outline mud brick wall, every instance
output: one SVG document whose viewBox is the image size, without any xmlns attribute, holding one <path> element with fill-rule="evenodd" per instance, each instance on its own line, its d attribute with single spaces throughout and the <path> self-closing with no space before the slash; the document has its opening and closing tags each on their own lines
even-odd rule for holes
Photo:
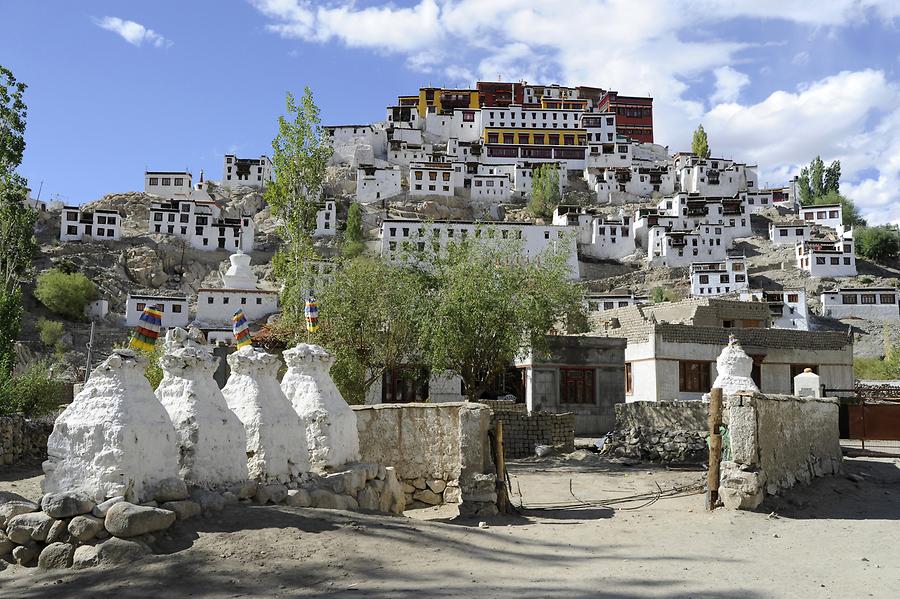
<svg viewBox="0 0 900 599">
<path fill-rule="evenodd" d="M 535 445 L 550 445 L 565 453 L 574 451 L 575 429 L 575 421 L 576 417 L 575 413 L 556 414 L 541 412 L 527 413 L 524 404 L 512 404 L 520 407 L 512 408 L 502 405 L 495 409 L 492 405 L 493 412 L 492 425 L 498 421 L 503 423 L 504 454 L 508 458 L 520 458 L 535 455 Z M 498 402 L 484 402 L 490 405 Z"/>
<path fill-rule="evenodd" d="M 47 456 L 47 439 L 53 427 L 52 422 L 44 420 L 31 420 L 19 415 L 10 415 L 8 416 L 0 416 L 0 464 L 11 465 L 24 460 L 44 460 Z"/>
</svg>

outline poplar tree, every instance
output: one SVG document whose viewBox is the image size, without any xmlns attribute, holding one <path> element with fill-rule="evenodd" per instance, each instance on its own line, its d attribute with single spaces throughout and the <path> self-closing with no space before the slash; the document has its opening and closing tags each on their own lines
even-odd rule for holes
<svg viewBox="0 0 900 599">
<path fill-rule="evenodd" d="M 704 159 L 709 158 L 710 154 L 707 135 L 701 123 L 693 133 L 692 144 L 692 152 L 699 157 Z"/>
<path fill-rule="evenodd" d="M 316 256 L 312 243 L 316 214 L 320 204 L 326 172 L 327 163 L 332 151 L 326 132 L 321 125 L 319 107 L 315 104 L 310 88 L 306 87 L 299 104 L 289 91 L 286 96 L 287 114 L 278 118 L 278 134 L 272 143 L 274 178 L 266 187 L 265 198 L 272 213 L 279 220 L 279 232 L 284 244 L 273 260 L 276 276 L 282 283 L 281 301 L 284 318 L 289 325 L 297 325 L 303 321 L 303 310 L 306 298 L 305 293 L 310 287 L 313 275 L 311 262 Z"/>
<path fill-rule="evenodd" d="M 556 164 L 545 164 L 534 169 L 532 179 L 532 192 L 529 210 L 535 217 L 544 218 L 549 218 L 561 200 L 559 185 L 559 170 Z"/>
</svg>

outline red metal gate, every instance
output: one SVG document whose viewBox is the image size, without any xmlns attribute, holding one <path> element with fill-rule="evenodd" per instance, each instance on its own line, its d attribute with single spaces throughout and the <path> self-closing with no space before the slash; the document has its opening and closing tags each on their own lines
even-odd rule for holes
<svg viewBox="0 0 900 599">
<path fill-rule="evenodd" d="M 864 442 L 868 440 L 900 441 L 900 388 L 892 386 L 857 385 L 856 390 L 858 403 L 848 406 L 849 439 L 858 439 Z"/>
</svg>

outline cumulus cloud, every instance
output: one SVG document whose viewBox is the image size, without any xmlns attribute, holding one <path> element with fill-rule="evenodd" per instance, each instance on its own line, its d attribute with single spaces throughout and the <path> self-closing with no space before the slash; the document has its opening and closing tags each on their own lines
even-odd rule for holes
<svg viewBox="0 0 900 599">
<path fill-rule="evenodd" d="M 139 47 L 145 44 L 158 48 L 171 46 L 172 42 L 151 29 L 147 28 L 139 23 L 129 20 L 124 20 L 117 17 L 107 16 L 100 19 L 95 19 L 95 24 L 105 30 L 113 32 L 121 36 L 124 40 L 133 45 Z"/>
<path fill-rule="evenodd" d="M 330 42 L 402 56 L 407 67 L 429 73 L 429 84 L 452 86 L 478 78 L 593 85 L 629 94 L 654 96 L 655 139 L 675 152 L 689 145 L 692 131 L 700 121 L 707 128 L 713 153 L 760 164 L 762 182 L 783 183 L 815 155 L 843 161 L 844 190 L 860 203 L 864 213 L 877 214 L 897 198 L 900 175 L 900 114 L 893 107 L 900 105 L 897 87 L 878 69 L 839 73 L 817 81 L 799 82 L 795 89 L 774 91 L 757 103 L 741 104 L 742 92 L 757 84 L 744 71 L 754 68 L 762 85 L 771 69 L 756 65 L 737 70 L 734 65 L 747 63 L 745 54 L 761 44 L 751 43 L 734 32 L 716 38 L 718 24 L 752 19 L 779 21 L 832 32 L 849 24 L 878 19 L 892 26 L 900 14 L 900 2 L 889 0 L 833 0 L 810 9 L 808 0 L 696 0 L 679 4 L 670 0 L 646 0 L 638 11 L 631 0 L 581 0 L 576 7 L 567 0 L 422 0 L 409 5 L 360 6 L 353 0 L 247 0 L 269 19 L 268 29 L 282 37 L 318 43 Z M 691 87 L 713 75 L 709 110 Z M 793 58 L 797 67 L 810 58 L 802 52 Z M 872 220 L 900 219 L 900 207 L 893 214 Z"/>
<path fill-rule="evenodd" d="M 727 103 L 734 102 L 738 97 L 741 90 L 750 84 L 750 77 L 747 75 L 728 66 L 716 68 L 713 72 L 715 79 L 715 89 L 710 99 L 712 103 Z"/>
</svg>

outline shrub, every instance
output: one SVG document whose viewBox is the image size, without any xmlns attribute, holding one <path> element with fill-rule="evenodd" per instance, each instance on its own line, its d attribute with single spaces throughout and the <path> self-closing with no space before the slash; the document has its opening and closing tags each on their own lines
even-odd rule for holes
<svg viewBox="0 0 900 599">
<path fill-rule="evenodd" d="M 35 295 L 50 311 L 73 320 L 84 320 L 84 307 L 99 296 L 95 284 L 83 274 L 78 272 L 69 274 L 56 269 L 51 269 L 38 275 Z"/>
<path fill-rule="evenodd" d="M 21 414 L 27 417 L 37 417 L 49 415 L 56 411 L 61 402 L 64 385 L 63 381 L 51 377 L 48 362 L 35 362 L 27 367 L 24 371 L 0 383 L 0 414 Z"/>
<path fill-rule="evenodd" d="M 44 345 L 58 350 L 62 347 L 61 340 L 64 329 L 63 322 L 40 318 L 37 323 L 39 334 L 41 341 Z"/>
<path fill-rule="evenodd" d="M 859 255 L 877 262 L 895 259 L 900 251 L 900 236 L 894 227 L 879 226 L 860 229 L 855 232 L 856 237 L 857 251 Z"/>
<path fill-rule="evenodd" d="M 651 291 L 650 300 L 653 304 L 659 303 L 677 301 L 681 299 L 680 294 L 674 289 L 666 287 L 656 287 Z"/>
</svg>

